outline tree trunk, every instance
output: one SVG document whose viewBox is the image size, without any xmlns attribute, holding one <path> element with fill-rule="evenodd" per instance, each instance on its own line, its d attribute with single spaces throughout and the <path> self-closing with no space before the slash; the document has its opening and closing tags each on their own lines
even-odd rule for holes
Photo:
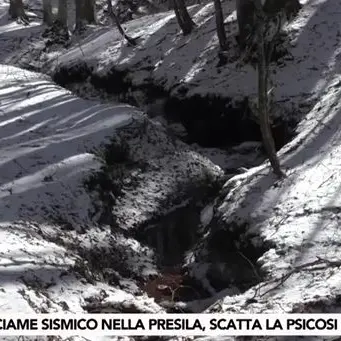
<svg viewBox="0 0 341 341">
<path fill-rule="evenodd" d="M 195 24 L 191 18 L 187 10 L 187 8 L 184 2 L 184 0 L 174 0 L 176 1 L 182 17 L 184 21 L 193 27 L 195 26 Z"/>
<path fill-rule="evenodd" d="M 214 0 L 215 12 L 216 25 L 218 38 L 219 40 L 219 44 L 222 51 L 226 50 L 227 46 L 227 42 L 225 30 L 223 12 L 220 0 Z"/>
<path fill-rule="evenodd" d="M 264 12 L 269 15 L 274 15 L 280 11 L 284 10 L 285 13 L 288 19 L 293 15 L 296 15 L 301 8 L 302 6 L 299 1 L 300 0 L 266 0 L 266 1 L 263 8 Z"/>
<path fill-rule="evenodd" d="M 95 0 L 84 0 L 84 18 L 88 24 L 94 24 L 96 23 L 95 10 Z"/>
<path fill-rule="evenodd" d="M 255 9 L 256 1 L 258 4 L 258 0 L 236 0 L 237 19 L 239 31 L 238 42 L 242 50 L 244 50 L 247 44 L 249 37 L 254 33 L 255 21 Z M 302 5 L 300 4 L 299 0 L 265 0 L 262 9 L 266 15 L 271 16 L 276 16 L 280 12 L 285 13 L 288 19 L 292 16 L 297 14 L 297 12 L 301 9 Z"/>
<path fill-rule="evenodd" d="M 67 18 L 67 0 L 59 0 L 58 5 L 58 21 L 59 23 L 62 27 L 67 28 L 67 23 L 68 25 Z"/>
<path fill-rule="evenodd" d="M 46 25 L 51 26 L 53 22 L 52 13 L 52 8 L 51 1 L 49 0 L 43 0 L 43 23 L 48 24 Z"/>
<path fill-rule="evenodd" d="M 257 15 L 257 37 L 258 59 L 258 112 L 260 128 L 262 136 L 264 147 L 267 153 L 271 165 L 275 174 L 280 178 L 286 175 L 281 170 L 279 161 L 276 152 L 274 140 L 272 134 L 269 120 L 268 103 L 268 71 L 267 58 L 265 50 L 264 32 L 265 30 L 265 21 L 264 14 L 260 0 L 255 0 Z"/>
<path fill-rule="evenodd" d="M 187 8 L 184 2 L 184 0 L 175 0 L 176 3 L 183 21 L 187 33 L 185 34 L 189 34 L 192 31 L 195 26 L 195 24 L 191 18 L 187 10 Z"/>
<path fill-rule="evenodd" d="M 107 7 L 108 13 L 111 13 L 113 11 L 112 6 L 112 1 L 111 0 L 107 0 Z"/>
<path fill-rule="evenodd" d="M 83 15 L 84 7 L 84 1 L 82 0 L 75 0 L 75 16 L 76 14 L 75 23 L 75 29 L 76 31 L 80 31 L 84 25 L 84 13 Z"/>
<path fill-rule="evenodd" d="M 175 12 L 178 23 L 183 33 L 183 35 L 186 35 L 192 32 L 193 28 L 195 27 L 195 23 L 192 20 L 189 14 L 185 5 L 184 0 L 172 0 L 172 4 Z"/>
<path fill-rule="evenodd" d="M 185 31 L 186 33 L 186 28 L 184 27 L 182 17 L 181 17 L 179 9 L 175 0 L 171 0 L 172 4 L 171 6 L 174 10 L 177 20 L 178 23 L 184 35 L 186 34 Z"/>
<path fill-rule="evenodd" d="M 128 43 L 134 46 L 136 46 L 137 45 L 136 38 L 129 37 L 125 32 L 123 28 L 120 23 L 119 19 L 115 13 L 114 12 L 112 8 L 111 0 L 107 0 L 108 10 L 111 9 L 111 10 L 109 13 L 110 16 L 114 25 L 116 26 L 120 33 Z"/>
<path fill-rule="evenodd" d="M 237 20 L 239 32 L 238 39 L 238 43 L 241 50 L 244 50 L 247 44 L 250 34 L 253 34 L 254 20 L 255 8 L 253 0 L 236 0 L 236 4 Z"/>
<path fill-rule="evenodd" d="M 21 0 L 10 0 L 9 14 L 12 19 L 16 19 L 27 25 L 28 23 L 29 25 L 29 20 L 24 10 L 23 1 Z"/>
</svg>

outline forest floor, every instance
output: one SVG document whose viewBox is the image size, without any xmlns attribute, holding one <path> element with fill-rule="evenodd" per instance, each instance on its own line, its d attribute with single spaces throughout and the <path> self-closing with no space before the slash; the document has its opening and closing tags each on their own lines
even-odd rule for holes
<svg viewBox="0 0 341 341">
<path fill-rule="evenodd" d="M 27 27 L 9 21 L 6 14 L 8 3 L 0 2 L 0 61 L 3 65 L 0 69 L 0 217 L 1 249 L 0 304 L 3 312 L 16 313 L 71 311 L 165 312 L 165 308 L 148 295 L 141 284 L 160 275 L 155 248 L 137 238 L 133 228 L 151 223 L 186 204 L 191 195 L 223 182 L 226 168 L 251 167 L 242 174 L 228 177 L 220 192 L 203 205 L 198 227 L 206 229 L 195 248 L 188 250 L 186 266 L 199 281 L 207 284 L 207 269 L 213 264 L 230 264 L 226 254 L 217 249 L 212 258 L 206 256 L 220 230 L 229 231 L 224 237 L 239 235 L 240 241 L 262 251 L 253 259 L 247 259 L 248 267 L 259 272 L 257 283 L 242 291 L 232 283 L 221 291 L 208 284 L 211 297 L 177 304 L 197 311 L 244 312 L 340 312 L 341 274 L 339 270 L 341 261 L 339 220 L 341 216 L 339 181 L 341 177 L 340 148 L 340 100 L 341 4 L 328 0 L 306 1 L 298 17 L 285 28 L 287 53 L 271 66 L 274 85 L 274 117 L 297 121 L 295 137 L 281 148 L 278 154 L 287 176 L 282 180 L 277 180 L 260 155 L 251 163 L 245 155 L 243 160 L 237 146 L 230 155 L 225 149 L 204 148 L 179 141 L 164 127 L 162 118 L 150 120 L 141 110 L 118 101 L 123 91 L 103 95 L 104 90 L 94 85 L 96 79 L 109 90 L 122 84 L 126 92 L 135 92 L 153 85 L 167 95 L 185 97 L 219 95 L 240 103 L 247 96 L 252 101 L 256 94 L 256 69 L 241 62 L 235 45 L 235 14 L 231 1 L 223 2 L 230 45 L 227 65 L 218 66 L 218 44 L 214 28 L 213 3 L 193 5 L 189 10 L 198 26 L 190 36 L 182 37 L 172 12 L 164 12 L 127 22 L 124 27 L 132 37 L 140 36 L 138 47 L 127 46 L 113 27 L 89 27 L 82 35 L 72 36 L 70 42 L 48 46 L 48 39 L 41 36 L 44 29 L 35 11 L 29 13 L 33 22 Z M 104 199 L 84 185 L 92 174 L 100 174 L 105 160 L 121 166 L 109 169 L 124 183 L 119 189 L 114 211 L 108 215 L 98 202 Z M 114 135 L 120 141 L 127 139 L 129 148 L 123 159 L 107 160 L 103 148 L 111 143 Z M 62 79 L 69 76 L 86 75 L 85 79 L 69 79 L 67 84 L 78 96 L 55 84 L 50 77 Z M 111 221 L 99 223 L 100 218 L 114 218 L 115 230 Z M 40 70 L 47 75 L 30 72 L 22 69 Z M 138 135 L 128 129 L 133 121 Z M 218 337 L 196 339 L 219 341 Z M 142 110 L 147 107 L 146 101 L 141 99 Z M 233 268 L 227 275 L 235 276 Z M 120 82 L 114 84 L 115 75 Z"/>
</svg>

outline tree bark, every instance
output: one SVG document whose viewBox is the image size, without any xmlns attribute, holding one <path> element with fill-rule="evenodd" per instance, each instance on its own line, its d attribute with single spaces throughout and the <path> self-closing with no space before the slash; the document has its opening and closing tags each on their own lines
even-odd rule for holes
<svg viewBox="0 0 341 341">
<path fill-rule="evenodd" d="M 183 35 L 186 35 L 192 32 L 192 31 L 195 26 L 195 24 L 191 18 L 189 14 L 185 5 L 184 0 L 172 0 L 172 3 L 178 23 L 183 33 Z"/>
<path fill-rule="evenodd" d="M 186 32 L 186 28 L 184 27 L 182 17 L 181 17 L 179 9 L 175 0 L 171 0 L 172 4 L 171 6 L 174 10 L 177 20 L 178 24 L 179 24 L 180 28 L 184 34 L 184 35 L 187 34 L 183 32 Z"/>
<path fill-rule="evenodd" d="M 284 10 L 285 13 L 288 19 L 291 15 L 295 15 L 300 10 L 302 6 L 299 1 L 300 0 L 266 0 L 266 1 L 263 8 L 264 12 L 269 15 L 274 15 L 280 11 Z"/>
<path fill-rule="evenodd" d="M 112 1 L 111 0 L 107 0 L 107 7 L 108 13 L 111 13 L 113 10 L 112 5 Z"/>
<path fill-rule="evenodd" d="M 113 24 L 116 26 L 120 33 L 128 43 L 134 46 L 136 46 L 137 45 L 136 38 L 133 38 L 127 35 L 124 30 L 120 23 L 119 19 L 115 13 L 112 8 L 111 0 L 107 0 L 108 10 L 110 10 L 109 14 L 111 19 L 112 19 Z"/>
<path fill-rule="evenodd" d="M 258 62 L 258 112 L 260 128 L 262 136 L 264 147 L 267 153 L 271 165 L 275 174 L 281 178 L 285 175 L 281 169 L 278 157 L 277 156 L 273 137 L 269 120 L 268 103 L 268 70 L 267 57 L 265 49 L 264 33 L 265 29 L 265 17 L 260 0 L 255 0 L 257 15 L 257 40 Z"/>
<path fill-rule="evenodd" d="M 94 24 L 96 23 L 95 8 L 95 0 L 84 0 L 84 18 L 88 24 Z"/>
<path fill-rule="evenodd" d="M 248 39 L 253 30 L 252 29 L 254 26 L 254 22 L 255 8 L 253 0 L 236 0 L 236 4 L 237 20 L 239 32 L 238 38 L 238 42 L 241 50 L 244 50 L 247 44 Z"/>
<path fill-rule="evenodd" d="M 51 1 L 49 0 L 43 0 L 43 22 L 49 26 L 51 26 L 53 22 L 52 13 L 52 8 Z"/>
<path fill-rule="evenodd" d="M 224 19 L 223 12 L 220 0 L 214 0 L 215 12 L 216 26 L 217 32 L 220 48 L 221 50 L 225 51 L 227 47 L 227 41 L 224 23 Z"/>
<path fill-rule="evenodd" d="M 75 23 L 75 30 L 77 31 L 81 30 L 84 24 L 84 13 L 83 15 L 84 7 L 84 1 L 82 0 L 75 0 L 75 16 L 76 14 Z"/>
<path fill-rule="evenodd" d="M 59 0 L 58 5 L 58 21 L 61 26 L 65 28 L 67 28 L 68 23 L 67 20 L 67 0 Z"/>
<path fill-rule="evenodd" d="M 191 18 L 189 14 L 186 6 L 184 2 L 184 0 L 175 0 L 177 3 L 178 7 L 180 11 L 180 13 L 185 23 L 192 29 L 195 25 L 195 24 Z"/>
<path fill-rule="evenodd" d="M 29 22 L 28 16 L 26 14 L 24 10 L 23 1 L 21 0 L 10 0 L 9 14 L 12 19 L 16 19 L 27 25 Z"/>
<path fill-rule="evenodd" d="M 248 38 L 254 33 L 255 21 L 256 2 L 259 0 L 236 0 L 237 19 L 239 31 L 238 42 L 242 50 L 244 50 L 248 42 Z M 300 10 L 302 6 L 298 0 L 266 0 L 262 9 L 266 15 L 274 17 L 280 12 L 285 13 L 288 20 L 292 15 L 295 15 Z"/>
</svg>

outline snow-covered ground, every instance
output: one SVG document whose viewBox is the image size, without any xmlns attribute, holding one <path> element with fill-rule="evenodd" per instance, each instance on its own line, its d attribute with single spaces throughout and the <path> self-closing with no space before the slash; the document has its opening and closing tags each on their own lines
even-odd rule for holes
<svg viewBox="0 0 341 341">
<path fill-rule="evenodd" d="M 99 28 L 83 39 L 81 38 L 69 49 L 61 53 L 52 64 L 50 71 L 52 74 L 55 68 L 65 66 L 69 68 L 82 62 L 93 68 L 93 74 L 106 75 L 113 69 L 127 71 L 127 77 L 135 87 L 152 82 L 173 94 L 180 94 L 186 89 L 186 96 L 197 94 L 205 95 L 210 94 L 240 100 L 247 96 L 253 97 L 256 93 L 256 70 L 251 66 L 240 63 L 239 53 L 234 39 L 237 32 L 234 0 L 223 0 L 226 28 L 230 48 L 228 52 L 228 65 L 218 66 L 218 42 L 215 30 L 214 8 L 213 3 L 192 6 L 189 10 L 198 26 L 192 34 L 184 37 L 180 32 L 173 12 L 161 13 L 136 19 L 125 24 L 127 33 L 133 37 L 140 36 L 138 47 L 127 46 L 120 36 L 115 34 L 116 30 Z M 339 20 L 340 4 L 327 0 L 301 2 L 305 4 L 298 17 L 285 28 L 289 37 L 285 44 L 289 52 L 274 65 L 272 78 L 275 89 L 275 99 L 280 106 L 278 114 L 282 114 L 281 109 L 286 108 L 286 114 L 295 115 L 299 108 L 310 103 L 312 99 L 317 98 L 322 94 L 328 82 L 335 72 L 340 51 L 339 42 Z"/>
<path fill-rule="evenodd" d="M 225 185 L 222 191 L 225 195 L 217 204 L 216 218 L 221 229 L 229 231 L 245 230 L 246 239 L 258 245 L 269 245 L 267 251 L 256 261 L 262 271 L 266 273 L 265 280 L 242 295 L 226 297 L 222 302 L 222 310 L 245 312 L 340 312 L 339 298 L 341 291 L 341 253 L 340 244 L 341 238 L 339 225 L 341 212 L 339 182 L 341 175 L 341 166 L 338 156 L 340 152 L 340 134 L 341 114 L 339 105 L 341 77 L 336 74 L 326 87 L 325 93 L 299 126 L 299 135 L 282 149 L 279 156 L 288 177 L 282 180 L 277 180 L 266 164 L 230 179 Z M 206 239 L 214 238 L 215 228 Z M 213 261 L 208 257 L 198 258 L 202 260 Z"/>
<path fill-rule="evenodd" d="M 101 143 L 119 127 L 124 126 L 131 121 L 136 112 L 133 108 L 125 105 L 107 106 L 79 99 L 67 91 L 53 84 L 48 77 L 7 66 L 1 66 L 0 71 L 1 86 L 0 93 L 0 128 L 1 132 L 0 147 L 1 151 L 0 168 L 0 228 L 1 250 L 0 276 L 1 296 L 1 311 L 8 313 L 55 312 L 60 311 L 83 312 L 89 303 L 104 303 L 116 311 L 123 304 L 135 306 L 142 311 L 161 311 L 159 307 L 149 297 L 135 296 L 128 292 L 96 280 L 92 277 L 87 261 L 79 256 L 79 251 L 89 248 L 89 254 L 103 244 L 110 244 L 110 230 L 99 229 L 89 220 L 89 210 L 91 206 L 91 199 L 84 189 L 83 181 L 86 174 L 100 166 L 100 161 L 90 150 Z M 135 242 L 113 236 L 118 245 L 124 243 L 124 248 L 130 245 L 132 253 L 140 254 L 144 249 Z M 86 234 L 78 234 L 82 228 Z"/>
<path fill-rule="evenodd" d="M 130 272 L 141 277 L 157 273 L 152 251 L 135 240 L 96 222 L 94 199 L 85 189 L 84 180 L 101 167 L 102 163 L 96 151 L 113 137 L 126 130 L 132 123 L 145 129 L 143 139 L 150 139 L 142 143 L 136 135 L 126 141 L 133 149 L 131 153 L 136 162 L 140 159 L 145 160 L 145 170 L 135 170 L 136 188 L 119 201 L 120 212 L 126 216 L 126 228 L 141 222 L 147 214 L 162 214 L 162 208 L 167 211 L 172 205 L 172 193 L 176 187 L 178 196 L 180 187 L 195 183 L 194 176 L 200 181 L 201 175 L 207 182 L 207 176 L 218 177 L 221 173 L 219 168 L 189 149 L 182 143 L 171 140 L 159 125 L 151 123 L 136 109 L 125 104 L 105 105 L 77 98 L 69 92 L 52 83 L 49 77 L 8 66 L 0 66 L 1 87 L 0 92 L 0 147 L 1 151 L 0 164 L 0 214 L 1 252 L 0 275 L 1 295 L 0 299 L 2 312 L 47 312 L 64 311 L 77 312 L 92 309 L 108 311 L 120 311 L 129 310 L 154 312 L 163 310 L 142 292 L 130 278 L 126 278 L 120 273 L 122 266 L 126 274 Z M 101 267 L 102 273 L 111 272 L 116 285 L 109 285 L 93 270 Z M 127 171 L 123 180 L 126 184 L 134 176 Z M 128 195 L 134 194 L 134 198 L 126 199 Z M 188 172 L 186 166 L 191 168 L 193 172 Z M 163 197 L 169 201 L 162 204 Z M 141 205 L 134 208 L 134 202 Z"/>
<path fill-rule="evenodd" d="M 233 153 L 222 163 L 218 150 L 187 147 L 184 143 L 170 137 L 163 126 L 144 117 L 139 110 L 124 104 L 101 104 L 80 99 L 52 83 L 48 77 L 7 66 L 0 66 L 0 218 L 1 248 L 0 305 L 5 312 L 85 311 L 89 310 L 124 311 L 126 302 L 137 311 L 163 311 L 120 267 L 121 255 L 126 255 L 122 265 L 137 277 L 157 273 L 153 250 L 128 236 L 96 223 L 101 208 L 93 205 L 99 197 L 86 191 L 83 182 L 91 172 L 100 170 L 102 163 L 97 151 L 116 134 L 118 140 L 127 139 L 133 168 L 123 171 L 123 191 L 112 213 L 118 226 L 127 230 L 147 223 L 153 217 L 164 214 L 176 204 L 175 191 L 184 201 L 187 194 L 180 191 L 190 183 L 200 184 L 203 180 L 219 178 L 222 170 L 200 154 L 210 155 L 210 159 L 227 168 L 253 165 L 249 158 L 235 160 Z M 306 114 L 297 128 L 297 137 L 278 152 L 287 177 L 277 181 L 267 163 L 230 178 L 216 199 L 201 213 L 202 223 L 207 230 L 202 241 L 211 241 L 216 233 L 224 229 L 235 236 L 240 229 L 248 243 L 267 250 L 257 259 L 244 259 L 253 272 L 261 270 L 260 283 L 241 293 L 230 287 L 208 300 L 187 304 L 196 309 L 204 309 L 219 300 L 219 311 L 234 312 L 340 312 L 341 274 L 339 270 L 341 261 L 339 220 L 341 209 L 339 184 L 341 168 L 340 158 L 340 110 L 341 82 L 340 71 L 341 3 L 329 0 L 306 1 L 298 17 L 287 28 L 289 53 L 272 69 L 276 101 L 286 114 L 295 115 L 301 108 Z M 74 37 L 71 46 L 43 52 L 39 33 L 42 29 L 38 21 L 27 29 L 4 19 L 0 28 L 0 62 L 44 66 L 52 75 L 60 66 L 68 68 L 84 63 L 93 68 L 93 74 L 105 75 L 113 69 L 127 71 L 127 77 L 134 86 L 153 82 L 174 94 L 187 87 L 187 95 L 213 93 L 238 100 L 256 93 L 256 72 L 251 66 L 239 65 L 233 36 L 236 30 L 232 1 L 223 1 L 231 48 L 229 52 L 230 64 L 217 67 L 217 39 L 214 29 L 213 4 L 194 5 L 190 10 L 198 26 L 193 34 L 183 38 L 171 12 L 148 16 L 126 23 L 127 32 L 133 36 L 142 35 L 137 48 L 126 46 L 115 30 L 108 28 L 90 28 L 83 38 Z M 199 271 L 202 281 L 207 280 L 201 266 L 211 262 L 228 263 L 223 254 L 207 254 L 199 242 L 194 265 L 190 259 L 188 265 Z M 102 266 L 101 273 L 110 273 L 105 282 L 92 268 L 100 261 Z M 128 129 L 132 123 L 137 123 L 137 135 Z"/>
</svg>

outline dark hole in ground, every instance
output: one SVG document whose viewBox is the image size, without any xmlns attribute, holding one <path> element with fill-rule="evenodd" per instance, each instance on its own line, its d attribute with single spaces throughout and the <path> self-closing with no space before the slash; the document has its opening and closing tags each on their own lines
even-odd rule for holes
<svg viewBox="0 0 341 341">
<path fill-rule="evenodd" d="M 92 71 L 92 68 L 88 66 L 85 62 L 81 62 L 69 67 L 61 67 L 57 68 L 57 69 L 53 76 L 53 80 L 59 85 L 67 88 L 69 84 L 86 82 L 87 78 L 91 75 Z"/>
<path fill-rule="evenodd" d="M 157 253 L 160 266 L 170 267 L 178 265 L 182 263 L 184 254 L 190 247 L 196 243 L 199 236 L 197 231 L 200 223 L 200 208 L 193 205 L 179 208 L 168 214 L 160 219 L 154 224 L 144 228 L 142 227 L 137 233 L 136 238 L 140 241 L 153 247 Z"/>
<path fill-rule="evenodd" d="M 54 81 L 63 86 L 88 80 L 97 89 L 102 89 L 107 93 L 117 96 L 119 101 L 128 103 L 135 106 L 142 106 L 146 108 L 146 113 L 153 117 L 158 115 L 163 116 L 170 122 L 179 122 L 186 128 L 187 136 L 181 138 L 188 143 L 196 143 L 204 147 L 228 147 L 239 144 L 245 141 L 258 141 L 262 140 L 259 126 L 253 118 L 247 99 L 239 102 L 232 101 L 232 99 L 209 95 L 205 96 L 194 95 L 190 97 L 185 97 L 188 89 L 184 85 L 179 89 L 177 97 L 171 95 L 160 86 L 153 84 L 151 80 L 147 79 L 145 84 L 137 87 L 132 84 L 128 76 L 130 71 L 113 69 L 110 73 L 100 76 L 92 73 L 92 69 L 83 62 L 68 68 L 62 67 L 57 70 L 54 76 Z M 277 151 L 293 137 L 294 128 L 297 122 L 289 122 L 278 119 L 273 123 L 272 130 Z M 157 101 L 162 101 L 162 106 L 152 106 Z"/>
<path fill-rule="evenodd" d="M 121 95 L 120 99 L 134 105 L 139 104 L 134 96 L 134 91 L 141 91 L 145 96 L 143 104 L 148 104 L 159 98 L 165 99 L 163 109 L 159 114 L 164 116 L 170 121 L 181 122 L 187 130 L 187 142 L 200 144 L 206 147 L 227 147 L 251 140 L 260 141 L 261 137 L 258 124 L 250 118 L 251 114 L 246 100 L 232 106 L 232 100 L 209 96 L 204 97 L 196 96 L 189 98 L 174 98 L 157 86 L 149 83 L 142 87 L 134 88 L 128 79 L 126 71 L 114 71 L 110 74 L 100 77 L 92 75 L 91 69 L 85 66 L 79 65 L 75 68 L 56 72 L 55 81 L 65 86 L 76 81 L 90 79 L 91 83 L 98 89 L 103 89 L 109 93 Z M 158 256 L 160 275 L 151 279 L 143 284 L 143 289 L 158 300 L 179 301 L 189 301 L 210 296 L 212 294 L 183 269 L 184 259 L 184 254 L 196 244 L 201 237 L 198 231 L 200 226 L 200 207 L 191 205 L 187 207 L 179 208 L 149 226 L 139 230 L 134 238 L 154 248 Z M 215 251 L 217 258 L 210 259 L 211 263 L 206 274 L 211 286 L 217 291 L 233 286 L 242 292 L 254 285 L 261 280 L 261 274 L 257 271 L 256 261 L 266 249 L 253 247 L 251 243 L 242 243 L 240 248 L 236 248 L 234 242 L 240 242 L 243 233 L 239 231 L 236 235 L 225 231 L 222 235 L 215 233 L 215 239 L 211 239 L 208 248 Z M 277 149 L 283 146 L 292 136 L 292 131 L 288 123 L 277 121 L 273 128 L 274 137 Z"/>
<path fill-rule="evenodd" d="M 252 239 L 258 237 L 245 235 L 246 227 L 241 227 L 233 232 L 231 230 L 221 229 L 217 230 L 207 242 L 206 248 L 210 254 L 209 258 L 211 265 L 207 273 L 207 276 L 213 288 L 217 291 L 223 290 L 227 287 L 236 287 L 241 293 L 262 281 L 264 275 L 257 264 L 257 260 L 271 247 L 265 243 L 254 243 Z"/>
<path fill-rule="evenodd" d="M 202 233 L 200 229 L 200 216 L 201 206 L 190 205 L 176 210 L 147 228 L 140 231 L 136 239 L 154 248 L 159 262 L 160 275 L 147 281 L 143 289 L 158 302 L 166 301 L 173 302 L 181 301 L 186 302 L 210 297 L 212 293 L 196 276 L 183 266 L 186 253 L 196 245 L 201 243 Z M 263 275 L 257 265 L 257 260 L 270 247 L 264 244 L 258 247 L 254 246 L 251 240 L 246 239 L 243 228 L 237 232 L 222 230 L 214 233 L 204 248 L 211 254 L 208 258 L 202 257 L 197 258 L 199 268 L 206 263 L 210 264 L 206 273 L 206 278 L 213 289 L 218 292 L 227 288 L 235 289 L 238 293 L 244 292 L 253 286 L 262 281 Z M 204 251 L 201 246 L 200 252 Z"/>
<path fill-rule="evenodd" d="M 169 98 L 165 105 L 165 115 L 172 120 L 181 122 L 185 127 L 188 133 L 188 143 L 197 143 L 204 147 L 227 147 L 239 144 L 245 141 L 262 141 L 259 125 L 252 118 L 252 114 L 246 99 L 241 102 L 233 104 L 231 100 L 213 96 L 202 97 L 197 94 L 189 98 L 180 99 L 176 98 Z M 272 127 L 272 130 L 277 150 L 287 143 L 293 136 L 292 130 L 289 123 L 283 121 L 277 120 Z"/>
<path fill-rule="evenodd" d="M 154 249 L 157 256 L 158 266 L 160 270 L 160 275 L 155 278 L 150 278 L 144 286 L 145 291 L 158 302 L 165 301 L 173 302 L 180 301 L 184 302 L 202 298 L 209 295 L 194 279 L 190 277 L 182 266 L 184 259 L 185 252 L 199 240 L 198 228 L 200 223 L 200 207 L 191 204 L 186 207 L 179 208 L 160 219 L 154 224 L 140 229 L 137 234 L 136 238 L 140 241 L 150 246 Z"/>
</svg>

